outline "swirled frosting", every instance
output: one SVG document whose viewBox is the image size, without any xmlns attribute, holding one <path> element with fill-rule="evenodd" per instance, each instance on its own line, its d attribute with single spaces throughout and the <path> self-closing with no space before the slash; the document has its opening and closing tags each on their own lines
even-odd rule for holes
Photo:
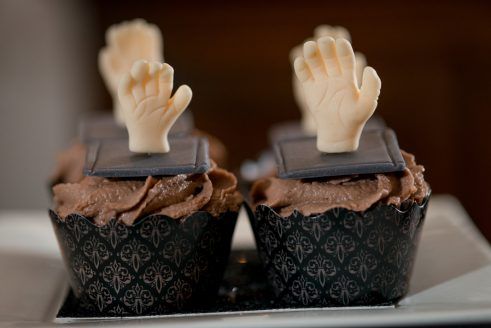
<svg viewBox="0 0 491 328">
<path fill-rule="evenodd" d="M 285 217 L 291 215 L 296 209 L 305 216 L 322 213 L 330 209 L 338 207 L 356 211 L 363 211 L 380 201 L 384 203 L 399 206 L 407 200 L 413 200 L 419 203 L 428 195 L 430 189 L 423 175 L 424 167 L 417 164 L 413 155 L 403 151 L 401 151 L 406 163 L 406 169 L 402 172 L 394 173 L 353 176 L 326 179 L 292 180 L 286 180 L 272 177 L 259 180 L 252 186 L 251 195 L 254 205 L 265 204 L 276 210 L 280 215 Z"/>
<path fill-rule="evenodd" d="M 55 210 L 62 219 L 71 214 L 79 214 L 91 219 L 95 224 L 100 226 L 106 224 L 113 218 L 127 225 L 132 225 L 137 219 L 150 214 L 162 214 L 177 219 L 185 217 L 197 211 L 206 211 L 216 217 L 227 211 L 238 211 L 243 199 L 237 189 L 237 179 L 232 173 L 214 166 L 207 174 L 186 175 L 182 174 L 170 177 L 156 178 L 151 176 L 144 180 L 111 180 L 99 177 L 84 177 L 80 182 L 58 184 L 53 187 Z"/>
<path fill-rule="evenodd" d="M 83 168 L 87 149 L 85 145 L 77 141 L 74 141 L 71 146 L 57 155 L 56 166 L 54 171 L 50 178 L 52 185 L 59 183 L 73 183 L 81 181 L 83 178 Z"/>
</svg>

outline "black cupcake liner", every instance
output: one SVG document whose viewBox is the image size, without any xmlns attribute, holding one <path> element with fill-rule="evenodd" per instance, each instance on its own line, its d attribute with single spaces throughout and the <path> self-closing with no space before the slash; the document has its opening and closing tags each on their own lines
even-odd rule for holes
<svg viewBox="0 0 491 328">
<path fill-rule="evenodd" d="M 260 262 L 255 249 L 248 250 L 232 250 L 216 300 L 200 306 L 194 306 L 184 311 L 167 311 L 163 317 L 176 314 L 189 316 L 210 313 L 216 314 L 233 313 L 248 311 L 259 311 L 279 309 L 272 298 L 273 294 L 267 282 Z M 102 315 L 92 315 L 88 314 L 79 306 L 79 302 L 75 297 L 72 291 L 70 290 L 56 316 L 55 322 L 73 322 L 80 319 L 86 320 L 87 319 L 94 320 L 106 318 L 108 316 Z M 132 318 L 139 317 L 138 315 L 126 315 L 121 318 Z"/>
<path fill-rule="evenodd" d="M 394 305 L 407 293 L 411 274 L 430 195 L 421 204 L 413 202 L 404 203 L 400 210 L 391 205 L 378 204 L 363 212 L 357 212 L 341 208 L 329 210 L 319 215 L 305 216 L 297 211 L 287 218 L 281 217 L 270 207 L 263 205 L 256 206 L 255 213 L 249 213 L 259 255 L 269 282 L 279 303 L 283 306 L 300 307 L 361 306 Z"/>
<path fill-rule="evenodd" d="M 83 216 L 72 213 L 63 220 L 51 209 L 49 213 L 65 264 L 73 292 L 85 314 L 96 316 L 154 315 L 180 312 L 192 307 L 215 301 L 229 257 L 231 241 L 237 218 L 238 212 L 227 212 L 216 218 L 205 212 L 196 212 L 186 218 L 178 220 L 162 215 L 147 216 L 132 226 L 127 226 L 112 220 L 106 225 L 99 227 Z"/>
</svg>

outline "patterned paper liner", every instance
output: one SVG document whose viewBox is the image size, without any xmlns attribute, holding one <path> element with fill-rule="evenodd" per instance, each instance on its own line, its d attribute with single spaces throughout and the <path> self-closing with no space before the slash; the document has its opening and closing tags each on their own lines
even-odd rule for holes
<svg viewBox="0 0 491 328">
<path fill-rule="evenodd" d="M 420 204 L 412 202 L 404 204 L 402 211 L 391 205 L 379 204 L 361 213 L 340 208 L 333 209 L 316 216 L 304 216 L 297 211 L 287 218 L 282 217 L 269 207 L 264 205 L 257 206 L 255 213 L 249 213 L 260 258 L 277 300 L 285 306 L 302 307 L 394 305 L 407 293 L 413 265 L 430 195 Z"/>
<path fill-rule="evenodd" d="M 190 307 L 214 301 L 229 257 L 231 241 L 238 213 L 229 211 L 216 219 L 206 212 L 197 212 L 180 221 L 161 215 L 149 215 L 130 227 L 112 220 L 105 226 L 99 227 L 83 216 L 72 214 L 63 220 L 51 209 L 49 213 L 68 273 L 71 287 L 86 315 L 122 316 L 127 315 L 154 315 L 183 311 Z"/>
</svg>

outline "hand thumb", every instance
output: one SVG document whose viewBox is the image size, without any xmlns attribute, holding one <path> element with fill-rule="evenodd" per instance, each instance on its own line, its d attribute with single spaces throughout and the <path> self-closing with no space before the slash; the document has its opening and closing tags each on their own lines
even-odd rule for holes
<svg viewBox="0 0 491 328">
<path fill-rule="evenodd" d="M 377 101 L 380 94 L 381 86 L 381 81 L 376 72 L 372 67 L 366 67 L 363 72 L 362 85 L 361 84 L 359 104 L 363 109 L 367 110 L 371 115 L 375 109 L 377 105 Z"/>
</svg>

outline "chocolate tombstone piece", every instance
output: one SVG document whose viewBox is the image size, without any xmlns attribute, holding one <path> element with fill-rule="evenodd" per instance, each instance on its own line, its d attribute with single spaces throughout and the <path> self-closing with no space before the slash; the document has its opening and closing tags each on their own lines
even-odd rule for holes
<svg viewBox="0 0 491 328">
<path fill-rule="evenodd" d="M 139 154 L 128 151 L 128 139 L 104 139 L 92 141 L 88 145 L 88 149 L 84 171 L 84 175 L 99 176 L 113 178 L 142 177 L 151 176 L 164 176 L 182 174 L 204 173 L 208 171 L 210 167 L 210 161 L 208 155 L 208 141 L 204 138 L 188 136 L 180 138 L 173 138 L 169 140 L 172 149 L 167 153 L 157 154 Z"/>
<path fill-rule="evenodd" d="M 331 153 L 331 154 L 319 152 L 316 147 L 316 137 L 306 137 L 279 141 L 274 146 L 275 155 L 278 166 L 278 173 L 280 178 L 289 179 L 296 179 L 338 176 L 360 174 L 369 174 L 402 171 L 406 166 L 400 151 L 395 133 L 390 129 L 377 129 L 369 131 L 363 131 L 358 150 L 353 152 L 339 153 Z"/>
<path fill-rule="evenodd" d="M 82 142 L 86 142 L 99 139 L 122 138 L 128 138 L 128 134 L 126 128 L 117 125 L 113 115 L 99 115 L 97 116 L 84 119 L 79 126 L 79 137 Z M 181 114 L 169 132 L 170 137 L 182 136 L 190 133 L 194 127 L 194 123 L 192 114 L 188 109 Z"/>
<path fill-rule="evenodd" d="M 290 121 L 281 123 L 275 125 L 270 129 L 269 136 L 270 143 L 273 144 L 282 140 L 293 139 L 299 138 L 307 136 L 307 135 L 301 125 L 300 121 Z M 369 131 L 379 129 L 386 129 L 386 124 L 382 117 L 378 115 L 373 115 L 367 122 L 364 127 L 364 131 Z"/>
</svg>

